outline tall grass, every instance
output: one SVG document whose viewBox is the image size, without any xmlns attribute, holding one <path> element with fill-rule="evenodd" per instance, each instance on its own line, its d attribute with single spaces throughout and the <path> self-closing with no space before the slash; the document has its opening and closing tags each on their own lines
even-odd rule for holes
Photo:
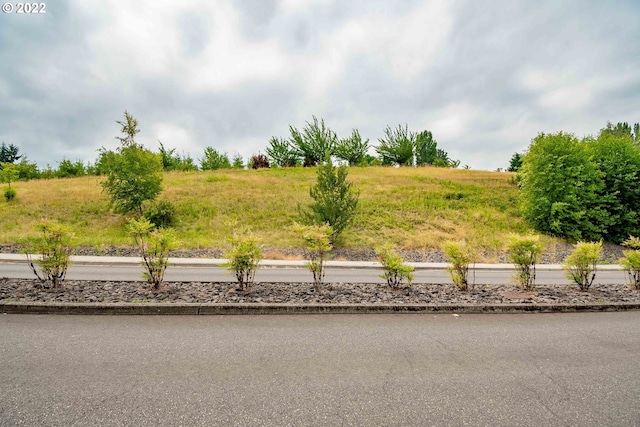
<svg viewBox="0 0 640 427">
<path fill-rule="evenodd" d="M 343 233 L 341 244 L 348 247 L 372 248 L 389 242 L 400 248 L 415 249 L 439 247 L 443 241 L 464 239 L 485 248 L 496 249 L 510 233 L 528 233 L 530 229 L 518 214 L 516 205 L 517 189 L 511 181 L 512 174 L 480 171 L 446 169 L 429 167 L 411 168 L 366 167 L 349 169 L 349 178 L 360 191 L 360 203 L 354 225 Z M 275 248 L 292 247 L 300 244 L 291 226 L 297 218 L 297 206 L 310 204 L 309 187 L 315 183 L 316 173 L 314 167 L 265 170 L 222 170 L 203 172 L 170 172 L 165 174 L 161 197 L 176 204 L 179 222 L 175 230 L 184 248 L 223 247 L 232 231 L 226 224 L 230 218 L 249 226 L 260 243 Z M 9 203 L 0 203 L 0 243 L 13 243 L 35 232 L 35 224 L 44 220 L 54 220 L 70 226 L 76 232 L 78 244 L 95 247 L 132 245 L 125 226 L 127 219 L 110 211 L 106 195 L 101 194 L 100 177 L 80 177 L 15 183 L 19 198 Z"/>
</svg>

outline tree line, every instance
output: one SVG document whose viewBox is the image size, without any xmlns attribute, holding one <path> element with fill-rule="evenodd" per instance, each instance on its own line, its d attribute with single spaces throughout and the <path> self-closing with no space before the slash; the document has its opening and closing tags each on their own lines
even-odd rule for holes
<svg viewBox="0 0 640 427">
<path fill-rule="evenodd" d="M 325 124 L 324 120 L 313 116 L 301 130 L 293 126 L 289 126 L 290 137 L 272 137 L 269 141 L 264 154 L 256 154 L 245 160 L 241 155 L 236 153 L 230 157 L 227 153 L 209 146 L 205 147 L 202 158 L 196 160 L 188 154 L 179 154 L 175 148 L 168 148 L 159 140 L 159 151 L 153 153 L 159 156 L 163 171 L 186 171 L 278 167 L 316 166 L 323 161 L 327 151 L 333 159 L 352 166 L 390 165 L 411 166 L 431 165 L 441 167 L 458 167 L 461 162 L 450 158 L 447 152 L 438 147 L 437 142 L 430 131 L 413 132 L 408 129 L 408 125 L 399 125 L 395 128 L 387 127 L 377 147 L 372 146 L 367 139 L 362 138 L 357 128 L 348 137 L 340 138 Z M 66 159 L 61 160 L 55 168 L 49 165 L 41 169 L 24 154 L 20 154 L 17 146 L 3 142 L 0 148 L 0 171 L 3 163 L 13 164 L 18 174 L 18 180 L 62 178 L 90 175 L 105 175 L 115 152 L 104 148 L 98 149 L 98 157 L 93 163 Z M 134 119 L 129 113 L 125 111 L 125 121 Z M 378 156 L 370 154 L 372 148 Z"/>
</svg>

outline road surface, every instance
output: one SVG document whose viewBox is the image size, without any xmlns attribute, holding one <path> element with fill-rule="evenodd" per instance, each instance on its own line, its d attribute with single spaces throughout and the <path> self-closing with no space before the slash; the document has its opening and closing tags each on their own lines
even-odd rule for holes
<svg viewBox="0 0 640 427">
<path fill-rule="evenodd" d="M 68 280 L 141 280 L 142 267 L 135 265 L 76 265 L 70 265 L 67 276 Z M 235 281 L 235 276 L 224 268 L 207 266 L 169 266 L 164 277 L 168 281 Z M 328 268 L 324 282 L 369 283 L 386 283 L 379 277 L 383 270 L 379 268 Z M 255 282 L 312 282 L 312 274 L 304 268 L 261 268 L 256 272 Z M 475 284 L 512 284 L 514 271 L 481 269 L 475 273 Z M 439 269 L 418 269 L 415 273 L 414 283 L 451 283 L 450 276 L 444 267 Z M 0 266 L 0 277 L 21 278 L 36 278 L 26 263 L 12 263 L 2 262 Z M 537 273 L 536 283 L 540 285 L 549 284 L 571 284 L 562 270 L 549 271 L 540 269 Z M 625 275 L 623 271 L 607 270 L 598 272 L 594 284 L 625 284 Z"/>
<path fill-rule="evenodd" d="M 416 314 L 394 315 L 196 316 L 66 316 L 0 315 L 0 425 L 61 426 L 129 425 L 242 426 L 341 426 L 476 425 L 497 426 L 640 426 L 640 367 L 640 312 L 612 313 L 465 315 L 460 316 Z"/>
</svg>

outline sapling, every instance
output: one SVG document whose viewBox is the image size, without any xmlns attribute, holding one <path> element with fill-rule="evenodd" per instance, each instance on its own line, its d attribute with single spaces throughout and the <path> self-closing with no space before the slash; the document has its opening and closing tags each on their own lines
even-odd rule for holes
<svg viewBox="0 0 640 427">
<path fill-rule="evenodd" d="M 386 245 L 376 250 L 379 260 L 385 271 L 380 277 L 386 280 L 388 285 L 393 289 L 400 288 L 403 284 L 404 280 L 407 280 L 407 286 L 410 286 L 414 276 L 413 275 L 414 267 L 404 264 L 404 259 L 400 255 L 396 253 L 390 245 Z"/>
<path fill-rule="evenodd" d="M 597 264 L 601 255 L 602 245 L 602 241 L 597 242 L 578 242 L 569 256 L 565 260 L 563 267 L 567 273 L 567 277 L 575 282 L 582 291 L 588 291 L 596 276 L 597 268 Z"/>
</svg>

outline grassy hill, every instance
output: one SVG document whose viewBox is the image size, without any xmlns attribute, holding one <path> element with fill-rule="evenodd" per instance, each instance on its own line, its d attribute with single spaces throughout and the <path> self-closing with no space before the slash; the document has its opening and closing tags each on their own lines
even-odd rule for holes
<svg viewBox="0 0 640 427">
<path fill-rule="evenodd" d="M 350 169 L 349 178 L 360 191 L 360 204 L 354 225 L 344 233 L 343 246 L 356 248 L 375 247 L 388 241 L 406 249 L 437 248 L 446 239 L 466 239 L 487 248 L 498 248 L 509 233 L 525 233 L 531 230 L 518 214 L 516 204 L 518 189 L 513 183 L 513 174 L 482 171 L 460 170 L 427 167 L 419 168 L 368 167 Z M 230 230 L 225 221 L 232 218 L 249 225 L 261 243 L 274 248 L 300 246 L 299 237 L 290 229 L 297 216 L 297 206 L 310 204 L 309 187 L 315 183 L 316 171 L 312 168 L 262 170 L 223 170 L 207 172 L 173 172 L 165 174 L 161 199 L 171 200 L 177 206 L 180 222 L 176 229 L 183 248 L 220 248 L 225 246 Z M 125 229 L 126 218 L 111 211 L 99 184 L 101 177 L 76 178 L 32 181 L 13 183 L 18 192 L 17 199 L 9 203 L 0 202 L 0 244 L 15 243 L 25 236 L 36 234 L 35 225 L 42 220 L 58 221 L 71 227 L 76 234 L 78 244 L 86 246 L 130 246 L 132 242 Z"/>
</svg>

